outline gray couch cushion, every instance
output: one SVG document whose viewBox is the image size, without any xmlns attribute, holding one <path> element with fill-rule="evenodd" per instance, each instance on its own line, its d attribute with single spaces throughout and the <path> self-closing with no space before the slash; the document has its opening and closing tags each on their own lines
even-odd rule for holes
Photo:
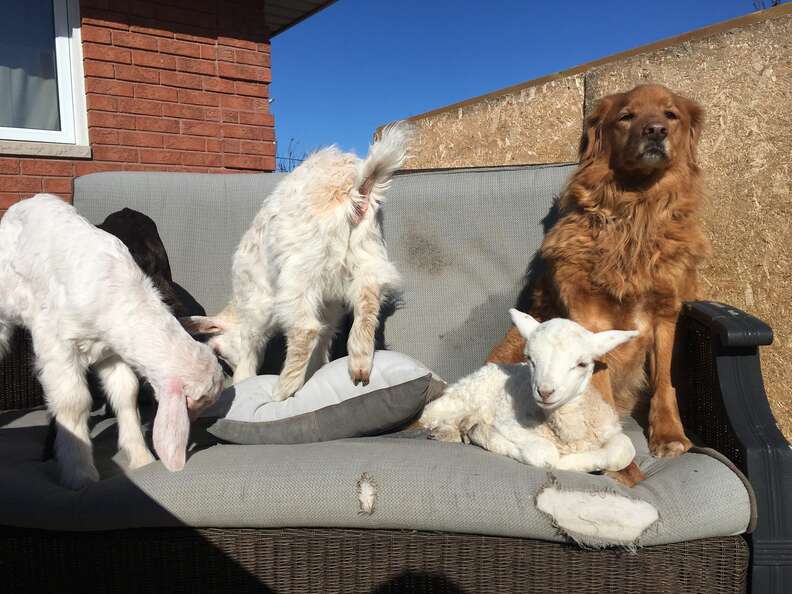
<svg viewBox="0 0 792 594">
<path fill-rule="evenodd" d="M 647 480 L 632 490 L 622 488 L 606 477 L 533 468 L 469 445 L 387 437 L 350 439 L 316 444 L 250 446 L 212 445 L 198 429 L 193 432 L 201 445 L 192 450 L 184 471 L 171 474 L 158 462 L 128 473 L 116 450 L 115 420 L 95 417 L 93 431 L 97 463 L 103 480 L 77 493 L 58 486 L 54 461 L 40 462 L 47 422 L 44 411 L 24 413 L 7 412 L 0 415 L 0 525 L 77 531 L 156 526 L 239 527 L 345 527 L 431 530 L 535 538 L 560 542 L 563 538 L 534 504 L 538 491 L 555 479 L 559 487 L 616 492 L 651 503 L 659 512 L 660 521 L 644 533 L 640 544 L 649 545 L 744 532 L 751 517 L 749 495 L 739 477 L 716 459 L 702 454 L 687 454 L 675 460 L 656 460 L 647 455 L 646 443 L 636 425 L 630 425 L 628 433 L 634 439 Z M 355 486 L 365 473 L 376 486 L 377 501 L 373 514 L 361 514 Z"/>
</svg>

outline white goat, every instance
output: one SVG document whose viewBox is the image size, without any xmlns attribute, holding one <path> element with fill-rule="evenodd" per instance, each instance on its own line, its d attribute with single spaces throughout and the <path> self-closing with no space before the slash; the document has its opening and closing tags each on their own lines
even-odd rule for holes
<svg viewBox="0 0 792 594">
<path fill-rule="evenodd" d="M 223 372 L 210 348 L 193 340 L 169 312 L 151 283 L 135 263 L 125 246 L 116 238 L 93 226 L 57 196 L 41 194 L 13 205 L 0 222 L 0 356 L 6 350 L 13 326 L 24 325 L 31 332 L 39 375 L 49 409 L 57 424 L 55 450 L 64 486 L 77 489 L 99 478 L 93 460 L 88 421 L 92 401 L 86 381 L 86 369 L 93 364 L 118 419 L 119 447 L 128 456 L 130 467 L 136 468 L 154 461 L 144 442 L 136 403 L 138 383 L 134 370 L 151 382 L 159 402 L 153 430 L 154 448 L 168 470 L 178 470 L 184 467 L 190 417 L 212 403 L 222 388 Z"/>
<path fill-rule="evenodd" d="M 441 441 L 459 441 L 466 439 L 488 450 L 534 466 L 583 471 L 620 470 L 628 466 L 635 456 L 634 445 L 623 432 L 616 412 L 590 384 L 596 359 L 638 335 L 638 331 L 609 331 L 592 333 L 570 320 L 554 319 L 541 324 L 528 315 L 513 309 L 509 313 L 526 342 L 527 364 L 505 365 L 490 363 L 448 387 L 440 398 L 426 406 L 419 423 Z"/>
<path fill-rule="evenodd" d="M 354 383 L 368 384 L 374 352 L 374 338 L 382 297 L 399 284 L 399 274 L 388 258 L 377 214 L 392 176 L 405 160 L 409 133 L 405 123 L 385 128 L 380 139 L 372 144 L 365 160 L 332 147 L 318 150 L 281 181 L 262 206 L 234 253 L 232 269 L 232 298 L 224 310 L 214 317 L 193 317 L 183 323 L 191 333 L 213 335 L 208 344 L 233 367 L 235 384 L 256 374 L 260 354 L 276 330 L 283 330 L 287 340 L 286 360 L 273 395 L 278 401 L 287 398 L 303 385 L 314 350 L 321 365 L 327 362 L 332 339 L 347 306 L 353 309 L 354 321 L 348 341 L 349 373 Z"/>
</svg>

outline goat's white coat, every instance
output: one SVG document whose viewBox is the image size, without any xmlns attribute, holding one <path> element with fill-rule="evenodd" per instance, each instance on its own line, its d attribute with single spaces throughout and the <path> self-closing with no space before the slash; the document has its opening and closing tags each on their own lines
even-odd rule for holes
<svg viewBox="0 0 792 594">
<path fill-rule="evenodd" d="M 222 371 L 210 348 L 192 340 L 162 302 L 156 290 L 118 239 L 92 225 L 56 196 L 41 194 L 13 205 L 0 222 L 0 356 L 6 349 L 14 325 L 26 326 L 31 332 L 39 375 L 49 409 L 58 426 L 55 449 L 64 486 L 79 488 L 99 477 L 93 462 L 88 426 L 91 399 L 86 380 L 86 370 L 93 365 L 118 417 L 119 447 L 128 457 L 131 469 L 153 461 L 144 441 L 137 408 L 138 373 L 150 381 L 160 403 L 154 425 L 154 447 L 167 469 L 177 470 L 184 466 L 189 416 L 212 403 L 222 388 Z"/>
<path fill-rule="evenodd" d="M 386 128 L 363 160 L 332 147 L 317 151 L 281 181 L 260 209 L 233 256 L 232 275 L 232 297 L 224 310 L 214 317 L 193 317 L 186 325 L 192 332 L 214 334 L 209 343 L 234 369 L 234 384 L 255 375 L 260 353 L 275 331 L 284 330 L 287 340 L 287 358 L 274 393 L 276 400 L 286 399 L 303 385 L 312 355 L 316 355 L 315 365 L 327 363 L 332 339 L 347 305 L 352 306 L 355 317 L 348 344 L 351 378 L 356 382 L 368 382 L 374 350 L 374 334 L 381 300 L 385 292 L 396 287 L 401 279 L 388 258 L 377 215 L 392 175 L 405 159 L 409 132 L 404 124 Z"/>
<path fill-rule="evenodd" d="M 583 471 L 620 470 L 628 466 L 635 456 L 634 445 L 623 432 L 617 413 L 590 384 L 595 360 L 638 334 L 634 331 L 612 331 L 592 333 L 571 320 L 555 319 L 541 324 L 526 314 L 511 309 L 512 319 L 526 340 L 525 350 L 529 363 L 520 365 L 488 364 L 448 387 L 442 396 L 426 406 L 419 423 L 442 441 L 468 440 L 488 450 L 534 466 Z"/>
</svg>

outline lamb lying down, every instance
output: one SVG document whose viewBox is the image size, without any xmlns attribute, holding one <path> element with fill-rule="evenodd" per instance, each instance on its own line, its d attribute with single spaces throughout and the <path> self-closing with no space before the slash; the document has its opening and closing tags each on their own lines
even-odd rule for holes
<svg viewBox="0 0 792 594">
<path fill-rule="evenodd" d="M 159 401 L 153 432 L 154 449 L 169 470 L 180 470 L 185 463 L 190 418 L 215 401 L 222 387 L 223 372 L 210 348 L 193 340 L 166 308 L 150 281 L 135 263 L 126 247 L 116 238 L 94 227 L 69 205 L 53 195 L 41 194 L 12 206 L 0 222 L 0 357 L 5 353 L 14 325 L 25 325 L 31 332 L 39 375 L 49 409 L 57 425 L 55 452 L 64 486 L 77 489 L 99 478 L 93 461 L 88 422 L 92 399 L 86 381 L 87 368 L 93 365 L 117 415 L 120 449 L 127 455 L 131 469 L 153 462 L 143 437 L 137 407 L 138 382 L 135 371 L 149 380 Z"/>
<path fill-rule="evenodd" d="M 635 455 L 633 443 L 623 432 L 616 412 L 590 384 L 596 359 L 638 335 L 638 331 L 609 331 L 592 333 L 570 320 L 554 319 L 541 324 L 528 315 L 513 309 L 510 316 L 526 341 L 527 364 L 505 365 L 491 363 L 448 387 L 443 396 L 426 406 L 419 423 L 437 439 L 444 441 L 468 440 L 488 450 L 534 466 L 587 472 L 603 470 L 616 471 L 629 467 Z"/>
</svg>

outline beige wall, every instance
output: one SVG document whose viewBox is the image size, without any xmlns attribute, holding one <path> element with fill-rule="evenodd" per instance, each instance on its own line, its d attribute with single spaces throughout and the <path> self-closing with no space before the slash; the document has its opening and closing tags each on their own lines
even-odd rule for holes
<svg viewBox="0 0 792 594">
<path fill-rule="evenodd" d="M 427 168 L 574 161 L 582 117 L 598 97 L 646 82 L 661 83 L 699 102 L 707 110 L 707 123 L 700 147 L 701 164 L 706 175 L 710 199 L 703 216 L 714 247 L 714 257 L 702 271 L 703 297 L 731 303 L 769 322 L 775 331 L 775 345 L 763 350 L 763 368 L 770 404 L 786 437 L 792 441 L 792 4 L 781 7 L 592 64 L 565 73 L 413 118 L 420 131 L 420 140 L 408 168 Z"/>
</svg>

